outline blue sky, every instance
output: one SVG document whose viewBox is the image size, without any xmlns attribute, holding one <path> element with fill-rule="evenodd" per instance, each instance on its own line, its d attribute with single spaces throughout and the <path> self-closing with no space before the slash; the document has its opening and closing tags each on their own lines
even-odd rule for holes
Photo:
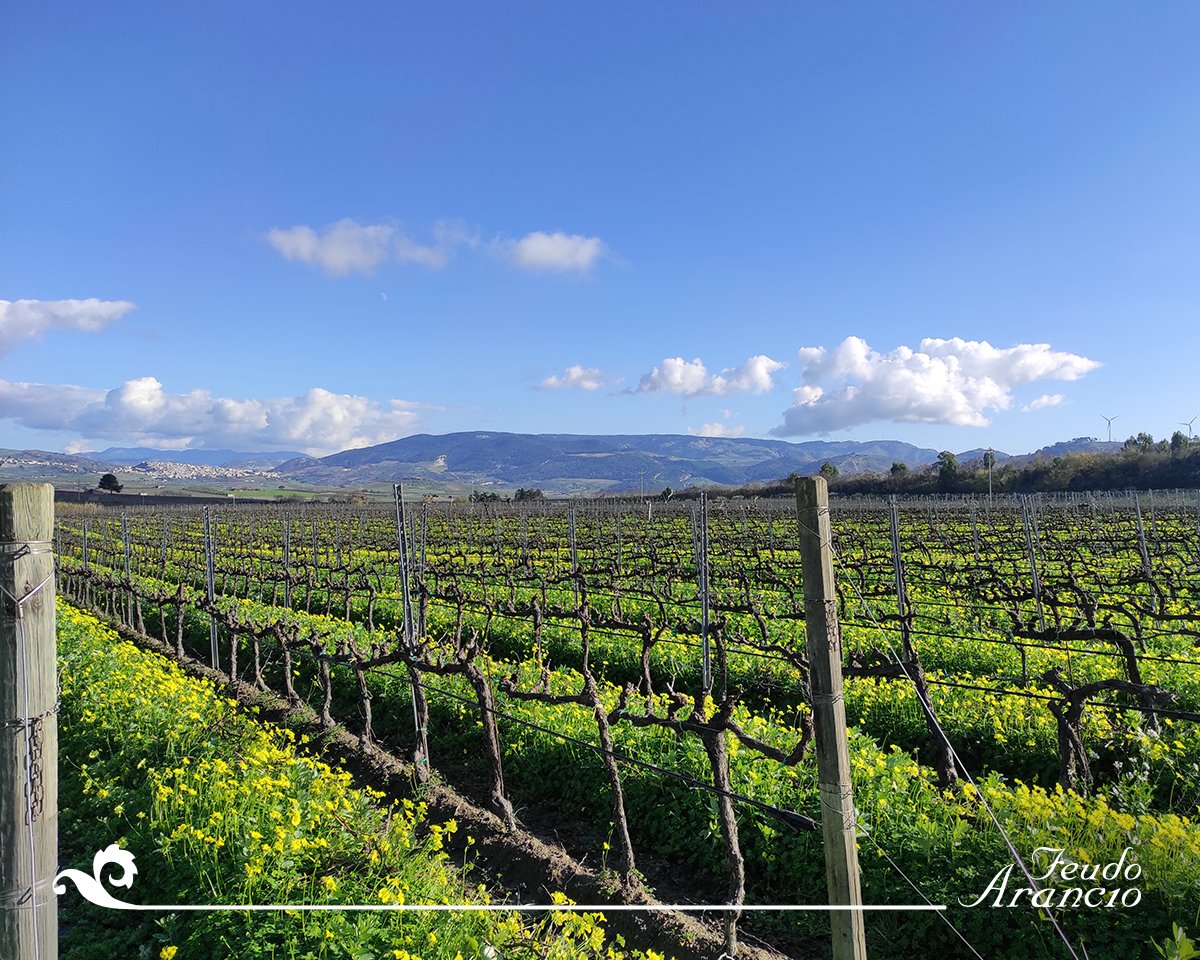
<svg viewBox="0 0 1200 960">
<path fill-rule="evenodd" d="M 1067 437 L 1107 434 L 1102 415 L 1116 415 L 1114 438 L 1144 430 L 1163 437 L 1200 412 L 1195 373 L 1200 286 L 1200 5 L 1083 3 L 633 4 L 16 3 L 0 18 L 0 446 L 79 450 L 125 445 L 298 449 L 320 454 L 419 432 L 717 433 L 795 439 L 892 437 L 943 450 L 987 446 L 1018 453 Z"/>
</svg>

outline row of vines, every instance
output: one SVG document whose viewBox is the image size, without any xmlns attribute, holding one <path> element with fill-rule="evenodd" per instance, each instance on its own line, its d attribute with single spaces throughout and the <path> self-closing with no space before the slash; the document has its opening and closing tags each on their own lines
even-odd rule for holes
<svg viewBox="0 0 1200 960">
<path fill-rule="evenodd" d="M 794 508 L 764 501 L 695 504 L 406 505 L 397 511 L 327 508 L 62 513 L 57 534 L 62 591 L 248 683 L 311 706 L 322 722 L 355 729 L 365 749 L 383 746 L 411 758 L 418 780 L 431 771 L 481 785 L 494 811 L 514 830 L 524 813 L 571 826 L 577 854 L 596 858 L 631 890 L 648 881 L 684 897 L 730 905 L 825 902 L 819 803 L 811 736 L 800 558 Z M 1194 823 L 1200 790 L 1200 516 L 1195 502 L 1079 498 L 1063 503 L 1028 501 L 836 504 L 832 518 L 864 890 L 872 904 L 950 904 L 948 913 L 871 913 L 867 927 L 882 955 L 939 945 L 946 955 L 1055 955 L 1063 946 L 1034 916 L 1015 924 L 1001 911 L 965 909 L 1009 858 L 1002 838 L 981 806 L 985 799 L 1027 856 L 1044 846 L 1099 864 L 1135 847 L 1146 878 L 1143 902 L 1128 911 L 1067 911 L 1060 922 L 1094 956 L 1132 956 L 1200 904 L 1200 832 Z M 752 932 L 786 946 L 821 933 L 820 914 L 753 915 Z M 739 912 L 726 910 L 726 952 L 737 948 Z"/>
<path fill-rule="evenodd" d="M 446 848 L 461 826 L 453 819 L 435 823 L 424 803 L 406 799 L 386 803 L 381 791 L 353 787 L 350 775 L 304 754 L 304 738 L 236 711 L 236 704 L 168 660 L 120 639 L 110 628 L 69 606 L 60 606 L 58 647 L 62 690 L 61 748 L 72 761 L 64 766 L 60 823 L 63 861 L 85 863 L 94 851 L 122 848 L 110 862 L 133 864 L 128 900 L 164 904 L 300 903 L 319 908 L 312 912 L 245 913 L 227 910 L 133 915 L 82 902 L 73 888 L 71 922 L 64 925 L 59 954 L 66 960 L 112 957 L 242 958 L 260 960 L 284 955 L 301 960 L 462 960 L 466 956 L 525 956 L 539 960 L 665 960 L 657 951 L 627 953 L 595 914 L 555 911 L 542 919 L 508 911 L 462 911 L 448 925 L 443 914 L 408 911 L 365 912 L 322 909 L 343 904 L 488 904 L 487 887 L 471 881 Z"/>
</svg>

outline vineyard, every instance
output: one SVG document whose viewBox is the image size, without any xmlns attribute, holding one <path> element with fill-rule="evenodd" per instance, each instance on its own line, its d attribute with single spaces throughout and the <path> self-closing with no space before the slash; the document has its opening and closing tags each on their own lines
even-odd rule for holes
<svg viewBox="0 0 1200 960">
<path fill-rule="evenodd" d="M 704 501 L 696 503 L 402 504 L 392 509 L 327 506 L 116 511 L 60 506 L 56 534 L 60 597 L 310 713 L 319 727 L 350 730 L 364 753 L 386 751 L 407 761 L 416 784 L 446 783 L 492 810 L 504 829 L 556 837 L 577 861 L 598 866 L 618 898 L 740 907 L 711 914 L 728 953 L 755 944 L 789 955 L 820 956 L 828 946 L 828 914 L 754 907 L 827 903 L 798 524 L 794 501 Z M 1200 915 L 1200 502 L 1161 494 L 1151 499 L 1080 496 L 1055 500 L 835 501 L 831 519 L 862 889 L 868 905 L 949 908 L 870 911 L 866 916 L 869 956 L 1151 957 L 1176 922 L 1194 933 Z M 1111 905 L 1009 905 L 1019 872 L 996 905 L 989 891 L 1015 854 L 1039 877 L 1050 872 L 1048 850 L 1095 869 L 1132 858 L 1141 870 Z M 255 853 L 230 842 L 210 869 L 252 876 Z"/>
<path fill-rule="evenodd" d="M 350 776 L 304 754 L 305 739 L 242 715 L 208 683 L 185 676 L 176 664 L 136 648 L 89 616 L 64 606 L 59 620 L 65 756 L 79 759 L 77 771 L 63 779 L 63 852 L 85 855 L 119 839 L 122 849 L 144 861 L 137 896 L 164 905 L 273 903 L 315 905 L 321 912 L 258 916 L 237 911 L 169 912 L 158 922 L 87 904 L 73 907 L 59 950 L 64 960 L 116 957 L 382 957 L 403 960 L 449 960 L 466 955 L 520 955 L 550 960 L 584 960 L 603 946 L 613 960 L 662 960 L 661 954 L 622 950 L 619 939 L 607 938 L 598 915 L 552 913 L 549 919 L 523 917 L 515 912 L 464 911 L 449 931 L 435 913 L 391 913 L 372 916 L 326 908 L 361 903 L 489 904 L 488 890 L 481 884 L 468 884 L 446 849 L 461 829 L 456 820 L 435 821 L 425 803 L 405 799 L 387 804 L 382 791 L 354 788 Z"/>
</svg>

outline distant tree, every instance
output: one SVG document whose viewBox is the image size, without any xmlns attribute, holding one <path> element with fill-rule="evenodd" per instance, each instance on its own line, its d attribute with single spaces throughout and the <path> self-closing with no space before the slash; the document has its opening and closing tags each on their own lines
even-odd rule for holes
<svg viewBox="0 0 1200 960">
<path fill-rule="evenodd" d="M 941 451 L 937 457 L 938 480 L 938 489 L 945 491 L 951 490 L 958 478 L 958 463 L 957 458 L 951 451 Z"/>
<path fill-rule="evenodd" d="M 498 502 L 500 498 L 498 494 L 494 492 L 486 492 L 475 490 L 469 495 L 469 502 L 484 503 Z"/>
<path fill-rule="evenodd" d="M 836 477 L 839 472 L 837 467 L 830 462 L 826 461 L 822 465 L 818 473 L 829 482 Z"/>
<path fill-rule="evenodd" d="M 118 493 L 123 489 L 123 485 L 119 483 L 117 477 L 111 473 L 106 473 L 99 479 L 98 488 L 107 492 Z"/>
<path fill-rule="evenodd" d="M 518 488 L 514 495 L 514 500 L 519 502 L 540 500 L 544 499 L 544 494 L 539 488 Z"/>
<path fill-rule="evenodd" d="M 669 485 L 662 490 L 660 497 L 663 501 L 667 501 L 671 499 L 674 494 L 674 491 Z"/>
<path fill-rule="evenodd" d="M 894 461 L 890 468 L 890 475 L 894 478 L 901 478 L 908 474 L 909 468 L 906 463 L 899 461 Z"/>
<path fill-rule="evenodd" d="M 1123 450 L 1141 454 L 1148 453 L 1154 449 L 1155 443 L 1154 437 L 1150 434 L 1144 431 L 1128 438 L 1124 443 Z"/>
<path fill-rule="evenodd" d="M 1181 431 L 1175 431 L 1172 435 L 1170 442 L 1170 451 L 1173 458 L 1178 458 L 1184 454 L 1189 446 L 1190 442 L 1188 436 Z"/>
<path fill-rule="evenodd" d="M 984 470 L 990 470 L 995 466 L 996 460 L 995 454 L 993 449 L 989 448 L 984 454 L 982 458 L 982 463 Z"/>
</svg>

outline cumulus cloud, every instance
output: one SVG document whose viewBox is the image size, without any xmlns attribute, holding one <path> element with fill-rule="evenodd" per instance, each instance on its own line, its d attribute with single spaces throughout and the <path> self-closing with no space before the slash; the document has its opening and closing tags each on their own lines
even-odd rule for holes
<svg viewBox="0 0 1200 960">
<path fill-rule="evenodd" d="M 26 299 L 14 301 L 0 300 L 0 355 L 5 354 L 16 342 L 36 338 L 51 329 L 68 329 L 92 333 L 97 332 L 134 309 L 136 304 L 128 301 L 109 301 L 91 298 L 82 300 L 71 299 L 49 301 Z"/>
<path fill-rule="evenodd" d="M 319 232 L 306 225 L 271 229 L 267 234 L 267 242 L 289 261 L 296 261 L 319 268 L 331 276 L 340 277 L 356 272 L 368 275 L 388 260 L 438 269 L 446 265 L 457 248 L 478 244 L 478 234 L 461 221 L 443 220 L 434 225 L 432 244 L 423 245 L 414 240 L 398 225 L 387 223 L 364 225 L 346 217 Z"/>
<path fill-rule="evenodd" d="M 864 339 L 851 336 L 831 351 L 823 347 L 804 347 L 799 352 L 803 384 L 793 392 L 793 405 L 783 413 L 783 423 L 769 431 L 778 437 L 828 432 L 874 421 L 938 423 L 961 426 L 987 426 L 989 411 L 1009 409 L 1014 387 L 1044 380 L 1075 381 L 1101 364 L 1079 355 L 1053 350 L 1048 343 L 1025 344 L 999 349 L 984 341 L 926 338 L 916 351 L 903 345 L 884 355 L 871 349 Z"/>
<path fill-rule="evenodd" d="M 1033 412 L 1042 409 L 1059 405 L 1064 402 L 1065 398 L 1063 394 L 1044 394 L 1026 404 L 1021 408 L 1022 412 Z"/>
<path fill-rule="evenodd" d="M 757 355 L 747 359 L 741 366 L 723 369 L 719 374 L 710 374 L 699 357 L 687 362 L 681 357 L 665 358 L 648 373 L 642 375 L 636 393 L 664 392 L 689 397 L 705 395 L 723 396 L 735 392 L 766 393 L 775 387 L 771 376 L 787 365 L 764 355 Z"/>
<path fill-rule="evenodd" d="M 493 243 L 493 253 L 518 268 L 532 271 L 572 273 L 583 274 L 589 272 L 607 252 L 607 247 L 600 238 L 560 232 L 549 233 L 536 231 L 527 234 L 517 240 L 498 240 Z"/>
<path fill-rule="evenodd" d="M 381 403 L 364 397 L 334 393 L 316 386 L 300 396 L 259 400 L 218 397 L 203 388 L 184 393 L 168 393 L 155 377 L 141 377 L 107 391 L 71 385 L 24 383 L 0 380 L 0 416 L 32 429 L 69 432 L 87 438 L 113 440 L 130 445 L 255 448 L 291 447 L 316 456 L 392 440 L 411 431 L 418 418 L 419 404 L 396 400 Z"/>
<path fill-rule="evenodd" d="M 589 391 L 597 390 L 604 386 L 604 375 L 602 370 L 598 368 L 585 367 L 577 364 L 567 368 L 562 375 L 551 375 L 541 381 L 540 386 L 545 389 L 560 389 L 574 387 Z"/>
<path fill-rule="evenodd" d="M 692 396 L 706 392 L 711 383 L 707 369 L 699 357 L 687 362 L 681 357 L 665 358 L 648 373 L 642 375 L 636 393 L 664 392 Z"/>
</svg>

